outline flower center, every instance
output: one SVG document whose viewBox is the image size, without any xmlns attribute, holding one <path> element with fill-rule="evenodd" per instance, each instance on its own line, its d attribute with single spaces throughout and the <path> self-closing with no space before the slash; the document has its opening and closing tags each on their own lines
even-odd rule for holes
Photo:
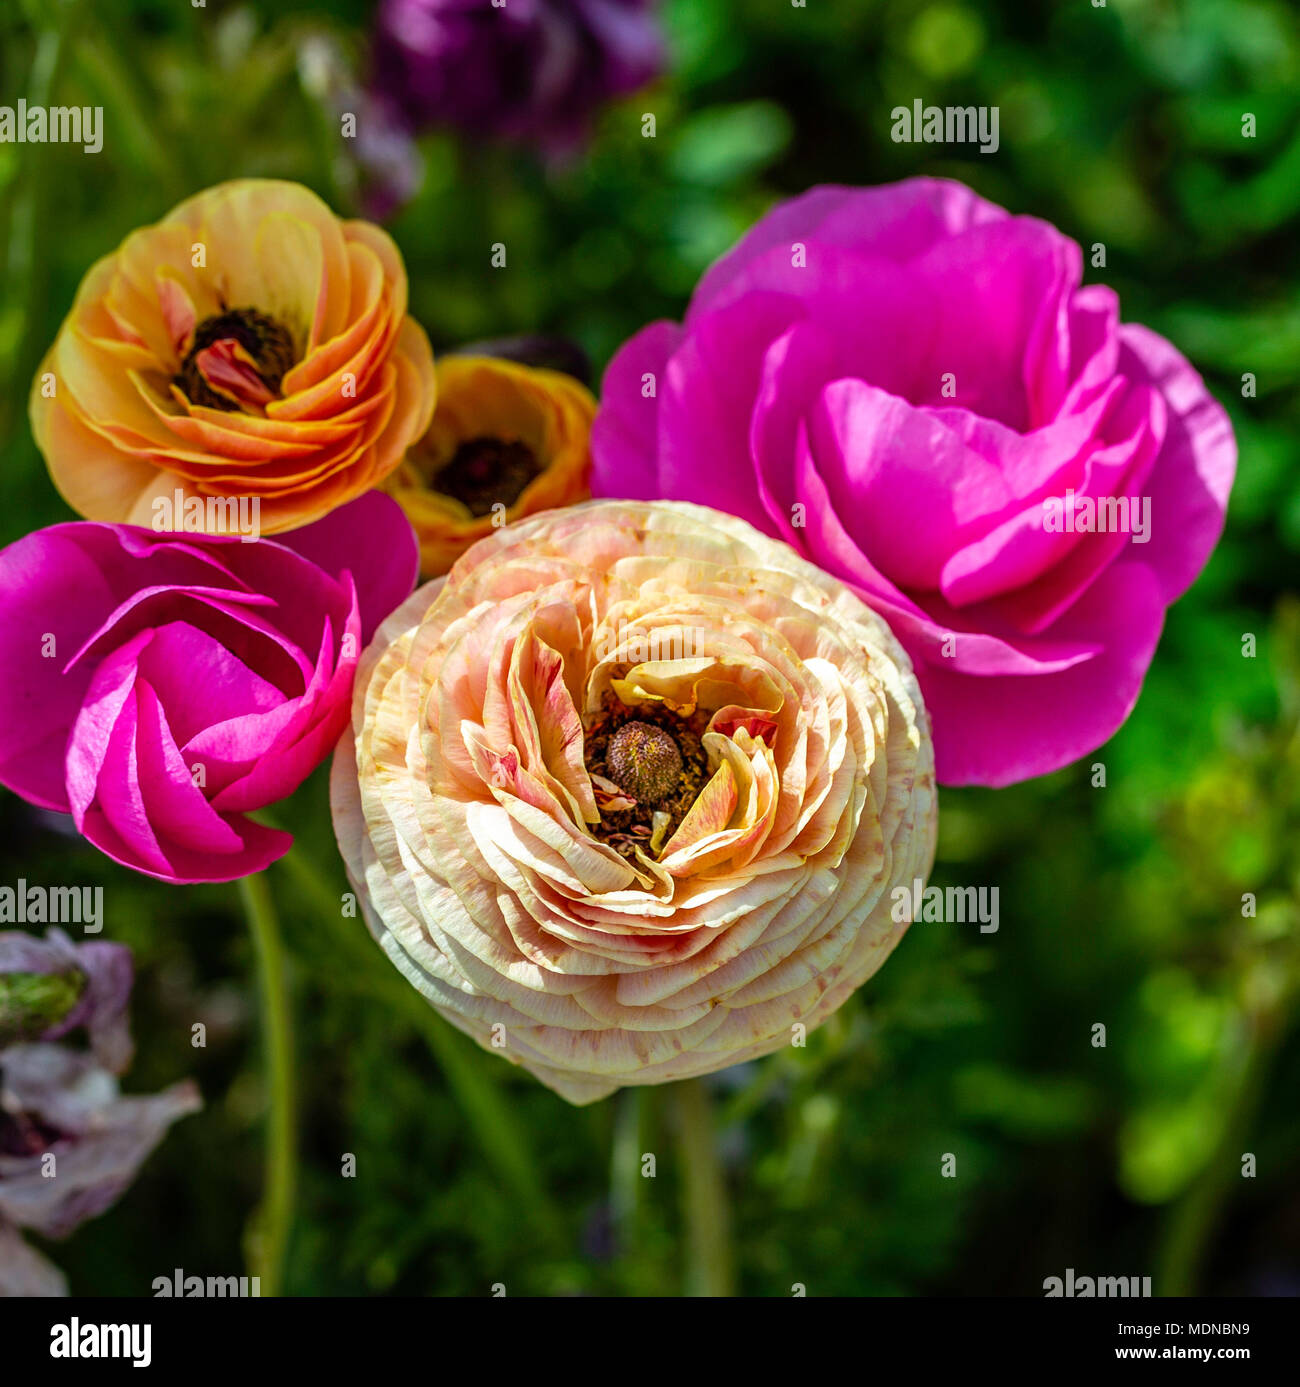
<svg viewBox="0 0 1300 1387">
<path fill-rule="evenodd" d="M 633 711 L 612 697 L 587 729 L 584 741 L 585 763 L 596 784 L 602 820 L 590 831 L 631 861 L 638 846 L 652 857 L 673 835 L 708 779 L 708 760 L 701 741 L 708 719 L 700 712 L 685 720 L 656 705 L 646 704 Z M 607 782 L 604 792 L 599 792 L 600 781 Z"/>
<path fill-rule="evenodd" d="M 674 738 L 662 728 L 639 721 L 624 723 L 612 737 L 606 750 L 606 762 L 609 778 L 639 801 L 643 800 L 657 805 L 668 797 L 676 786 L 682 770 L 682 756 Z"/>
<path fill-rule="evenodd" d="M 460 444 L 452 458 L 432 476 L 432 488 L 463 502 L 475 517 L 487 516 L 498 502 L 508 508 L 514 504 L 530 482 L 544 470 L 532 449 L 520 442 L 485 436 L 471 439 Z"/>
<path fill-rule="evenodd" d="M 240 410 L 254 412 L 280 397 L 282 379 L 295 363 L 296 356 L 290 331 L 274 319 L 251 308 L 230 310 L 204 320 L 194 331 L 191 346 L 174 381 L 194 405 L 231 412 Z"/>
<path fill-rule="evenodd" d="M 84 993 L 87 983 L 86 975 L 76 968 L 59 973 L 41 974 L 14 972 L 0 975 L 0 1050 L 9 1045 L 36 1040 L 68 1015 Z"/>
</svg>

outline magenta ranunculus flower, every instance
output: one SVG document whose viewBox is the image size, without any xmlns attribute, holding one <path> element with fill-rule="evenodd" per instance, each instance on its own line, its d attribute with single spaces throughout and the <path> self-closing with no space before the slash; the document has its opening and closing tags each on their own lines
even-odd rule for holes
<svg viewBox="0 0 1300 1387">
<path fill-rule="evenodd" d="M 1176 348 L 1144 327 L 1120 322 L 1117 295 L 1102 284 L 1081 287 L 1081 248 L 1044 221 L 1010 214 L 955 182 L 917 179 L 875 189 L 820 187 L 775 209 L 701 279 L 683 325 L 654 322 L 623 347 L 609 367 L 592 439 L 596 496 L 685 499 L 732 511 L 840 577 L 887 619 L 912 657 L 933 723 L 939 779 L 1000 786 L 1056 769 L 1099 746 L 1123 723 L 1136 701 L 1168 607 L 1194 580 L 1220 536 L 1237 457 L 1229 418 Z"/>
<path fill-rule="evenodd" d="M 0 781 L 34 804 L 72 814 L 78 829 L 106 855 L 143 873 L 173 882 L 230 880 L 260 870 L 288 850 L 291 835 L 259 824 L 247 815 L 290 794 L 331 749 L 347 723 L 357 657 L 379 621 L 410 594 L 416 577 L 417 551 L 412 530 L 395 501 L 370 492 L 304 529 L 253 542 L 90 522 L 63 523 L 29 535 L 0 554 Z"/>
</svg>

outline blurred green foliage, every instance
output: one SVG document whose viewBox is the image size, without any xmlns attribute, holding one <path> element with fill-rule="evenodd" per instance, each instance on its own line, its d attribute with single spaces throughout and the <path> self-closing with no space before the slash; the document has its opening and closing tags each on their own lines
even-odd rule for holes
<svg viewBox="0 0 1300 1387">
<path fill-rule="evenodd" d="M 1110 744 L 1080 766 L 1007 791 L 944 791 L 937 882 L 999 886 L 1000 931 L 918 923 L 884 970 L 809 1043 L 714 1080 L 742 1289 L 753 1294 L 1038 1293 L 1049 1274 L 1156 1274 L 1158 1290 L 1300 1292 L 1300 1050 L 1293 1027 L 1300 973 L 1300 614 L 1300 390 L 1300 15 L 1282 0 L 1111 0 L 1111 4 L 810 0 L 806 7 L 727 0 L 670 0 L 671 75 L 608 112 L 586 157 L 546 167 L 524 151 L 473 149 L 442 133 L 422 140 L 423 190 L 391 224 L 412 272 L 412 306 L 438 346 L 540 329 L 578 337 L 598 364 L 650 318 L 679 315 L 699 272 L 776 199 L 824 180 L 867 184 L 925 172 L 959 177 L 1014 210 L 1051 219 L 1089 248 L 1101 242 L 1127 317 L 1164 331 L 1196 361 L 1231 412 L 1242 449 L 1225 541 L 1191 594 L 1174 608 L 1137 712 Z M 384 1293 L 676 1293 L 684 1286 L 680 1164 L 670 1093 L 644 1089 L 577 1111 L 463 1039 L 423 1006 L 338 903 L 346 885 L 331 842 L 323 771 L 276 813 L 300 841 L 269 878 L 285 927 L 295 997 L 303 1164 L 287 1289 L 304 1294 Z M 362 64 L 368 4 L 26 0 L 0 9 L 0 98 L 103 104 L 106 148 L 93 159 L 67 147 L 0 145 L 0 540 L 65 517 L 25 425 L 26 385 L 92 261 L 193 190 L 235 175 L 291 176 L 354 211 L 356 172 L 320 95 L 320 36 Z M 169 889 L 112 867 L 55 822 L 4 795 L 5 878 L 104 884 L 111 932 L 138 951 L 136 1090 L 197 1074 L 208 1109 L 179 1125 L 119 1206 L 55 1251 L 78 1290 L 145 1294 L 154 1275 L 232 1273 L 261 1188 L 264 1098 L 250 948 L 232 887 Z M 889 109 L 921 95 L 928 103 L 999 105 L 1002 147 L 995 156 L 891 143 Z M 207 1024 L 207 1048 L 189 1046 L 194 1021 Z M 508 245 L 508 268 L 489 266 L 496 241 Z"/>
</svg>

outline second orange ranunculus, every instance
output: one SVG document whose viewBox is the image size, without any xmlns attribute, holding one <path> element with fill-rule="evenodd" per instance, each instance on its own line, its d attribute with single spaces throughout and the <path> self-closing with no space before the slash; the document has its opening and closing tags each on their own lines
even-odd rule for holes
<svg viewBox="0 0 1300 1387">
<path fill-rule="evenodd" d="M 58 489 L 73 508 L 90 519 L 176 529 L 228 530 L 235 498 L 254 502 L 260 532 L 273 533 L 305 525 L 381 482 L 428 427 L 435 399 L 433 360 L 426 334 L 407 314 L 407 278 L 400 254 L 385 232 L 365 222 L 340 220 L 308 189 L 285 181 L 243 180 L 219 185 L 184 202 L 158 224 L 138 231 L 90 270 L 34 384 L 30 408 L 33 431 Z"/>
<path fill-rule="evenodd" d="M 528 515 L 587 499 L 590 464 L 589 438 L 596 402 L 588 390 L 570 375 L 491 356 L 442 356 L 437 364 L 438 404 L 430 428 L 384 486 L 403 506 L 419 537 L 422 575 L 432 577 L 444 574 L 465 550 L 498 527 Z"/>
</svg>

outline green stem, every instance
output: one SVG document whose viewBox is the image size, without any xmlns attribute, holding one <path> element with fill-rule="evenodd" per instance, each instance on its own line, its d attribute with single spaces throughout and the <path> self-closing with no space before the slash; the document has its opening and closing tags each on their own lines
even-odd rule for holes
<svg viewBox="0 0 1300 1387">
<path fill-rule="evenodd" d="M 526 1127 L 515 1119 L 501 1084 L 501 1060 L 489 1059 L 439 1015 L 418 991 L 398 975 L 373 942 L 360 919 L 344 919 L 340 912 L 341 897 L 329 886 L 327 876 L 313 864 L 297 844 L 278 863 L 296 885 L 300 902 L 334 933 L 340 962 L 345 951 L 352 957 L 345 965 L 364 978 L 378 976 L 388 983 L 376 1005 L 397 1003 L 425 1042 L 489 1164 L 516 1199 L 527 1222 L 553 1246 L 563 1240 L 563 1220 L 558 1207 L 545 1188 Z"/>
<path fill-rule="evenodd" d="M 493 1076 L 487 1074 L 477 1047 L 434 1011 L 414 989 L 409 989 L 412 1000 L 411 1014 L 489 1163 L 518 1199 L 522 1218 L 554 1246 L 562 1240 L 562 1222 L 554 1203 L 545 1190 L 523 1129 L 515 1122 Z"/>
<path fill-rule="evenodd" d="M 728 1194 L 718 1152 L 712 1103 L 703 1079 L 680 1080 L 673 1088 L 677 1109 L 684 1209 L 688 1244 L 687 1293 L 694 1296 L 726 1297 L 735 1294 Z"/>
<path fill-rule="evenodd" d="M 621 1265 L 635 1293 L 642 1294 L 647 1281 L 646 1250 L 644 1246 L 644 1207 L 642 1161 L 647 1149 L 646 1111 L 654 1090 L 641 1087 L 630 1087 L 615 1098 L 615 1117 L 611 1145 L 610 1172 L 610 1208 L 613 1239 Z"/>
<path fill-rule="evenodd" d="M 260 1276 L 262 1296 L 280 1295 L 293 1217 L 297 1166 L 292 1020 L 279 928 L 269 888 L 263 873 L 242 879 L 239 886 L 256 956 L 269 1113 L 266 1127 L 264 1197 L 249 1234 L 249 1260 L 252 1274 Z"/>
<path fill-rule="evenodd" d="M 1274 1017 L 1255 1014 L 1242 1018 L 1244 1032 L 1239 1051 L 1228 1066 L 1234 1081 L 1232 1102 L 1212 1158 L 1171 1210 L 1159 1248 L 1156 1271 L 1156 1294 L 1174 1297 L 1189 1296 L 1197 1291 L 1207 1249 L 1235 1180 L 1240 1178 L 1241 1155 L 1253 1128 L 1260 1104 L 1267 1093 L 1267 1081 L 1273 1058 L 1283 1030 Z"/>
</svg>

